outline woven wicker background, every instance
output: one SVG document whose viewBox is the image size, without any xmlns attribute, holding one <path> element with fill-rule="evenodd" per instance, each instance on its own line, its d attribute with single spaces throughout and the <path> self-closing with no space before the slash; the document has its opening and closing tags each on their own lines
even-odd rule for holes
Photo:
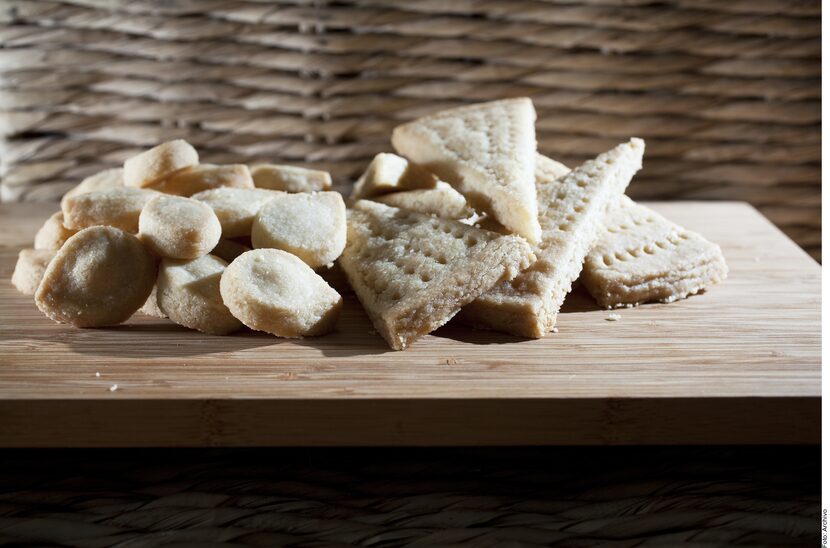
<svg viewBox="0 0 830 548">
<path fill-rule="evenodd" d="M 0 459 L 0 544 L 15 546 L 138 547 L 143 546 L 289 546 L 294 547 L 387 546 L 506 546 L 719 547 L 729 545 L 774 547 L 819 545 L 820 527 L 820 446 L 769 448 L 646 448 L 446 449 L 148 450 L 28 452 L 4 451 Z"/>
<path fill-rule="evenodd" d="M 749 200 L 816 257 L 820 256 L 820 3 L 816 0 L 677 0 L 668 3 L 649 0 L 544 0 L 389 0 L 281 0 L 277 2 L 231 0 L 59 0 L 55 1 L 1 0 L 0 15 L 0 172 L 2 201 L 54 199 L 85 175 L 118 163 L 141 148 L 169 138 L 184 137 L 196 145 L 207 162 L 282 161 L 328 168 L 342 185 L 354 179 L 374 153 L 387 148 L 391 128 L 402 121 L 441 107 L 500 97 L 530 95 L 537 105 L 540 150 L 573 165 L 634 134 L 648 141 L 646 167 L 630 189 L 635 198 Z"/>
</svg>

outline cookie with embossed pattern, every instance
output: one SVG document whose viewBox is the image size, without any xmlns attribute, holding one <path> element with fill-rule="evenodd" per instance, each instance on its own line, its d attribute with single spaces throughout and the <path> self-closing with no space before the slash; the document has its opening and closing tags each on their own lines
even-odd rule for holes
<svg viewBox="0 0 830 548">
<path fill-rule="evenodd" d="M 523 238 L 513 235 L 503 235 L 469 226 L 459 222 L 407 211 L 366 200 L 359 200 L 349 213 L 347 246 L 338 262 L 378 332 L 394 350 L 402 350 L 419 338 L 445 324 L 464 306 L 488 290 L 499 281 L 512 279 L 535 259 L 530 247 Z"/>
<path fill-rule="evenodd" d="M 537 159 L 536 180 L 539 199 L 539 216 L 542 229 L 542 242 L 534 248 L 537 261 L 511 281 L 500 283 L 461 310 L 460 319 L 477 327 L 498 330 L 525 337 L 542 337 L 554 328 L 558 312 L 573 283 L 579 276 L 583 261 L 596 240 L 605 221 L 607 209 L 623 192 L 642 164 L 644 145 L 641 139 L 632 139 L 568 172 L 565 166 L 541 156 Z"/>
<path fill-rule="evenodd" d="M 727 278 L 728 268 L 719 246 L 707 240 L 699 234 L 679 226 L 647 207 L 636 203 L 624 195 L 609 214 L 598 242 L 587 256 L 581 279 L 583 284 L 600 305 L 610 308 L 634 305 L 650 301 L 671 302 L 692 295 Z"/>
<path fill-rule="evenodd" d="M 511 232 L 522 236 L 535 245 L 541 239 L 541 230 L 538 219 L 534 170 L 536 155 L 535 121 L 536 114 L 530 98 L 518 98 L 475 104 L 439 112 L 394 128 L 391 142 L 397 152 L 420 165 L 461 192 L 474 209 L 488 213 Z"/>
</svg>

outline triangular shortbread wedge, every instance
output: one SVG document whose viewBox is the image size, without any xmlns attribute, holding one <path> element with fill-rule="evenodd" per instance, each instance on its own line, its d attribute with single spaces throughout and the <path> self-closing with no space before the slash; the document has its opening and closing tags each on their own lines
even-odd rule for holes
<svg viewBox="0 0 830 548">
<path fill-rule="evenodd" d="M 633 305 L 651 301 L 670 302 L 687 297 L 725 279 L 728 269 L 720 247 L 701 236 L 674 223 L 647 207 L 636 203 L 624 195 L 609 213 L 601 236 L 587 257 L 581 279 L 583 284 L 601 305 L 609 308 Z"/>
<path fill-rule="evenodd" d="M 435 188 L 437 180 L 435 176 L 423 168 L 395 154 L 387 153 L 379 153 L 372 160 L 366 170 L 357 181 L 352 190 L 349 200 L 353 202 L 361 199 L 374 197 L 392 192 Z"/>
<path fill-rule="evenodd" d="M 539 215 L 543 233 L 542 242 L 534 248 L 538 261 L 510 282 L 502 282 L 464 308 L 459 316 L 463 321 L 478 327 L 497 330 L 525 337 L 542 337 L 554 328 L 557 314 L 574 281 L 579 277 L 584 258 L 594 244 L 605 220 L 607 210 L 622 194 L 634 175 L 641 167 L 644 145 L 641 139 L 632 139 L 563 175 L 567 168 L 547 158 L 539 157 L 536 171 L 536 177 L 540 208 Z"/>
<path fill-rule="evenodd" d="M 536 191 L 534 181 L 534 168 L 536 152 L 535 123 L 536 115 L 532 102 L 527 98 L 518 98 L 471 105 L 436 113 L 395 128 L 392 137 L 392 143 L 396 151 L 425 168 L 460 191 L 475 209 L 488 213 L 511 232 L 522 236 L 532 243 L 537 243 L 542 235 L 537 215 Z"/>
<path fill-rule="evenodd" d="M 338 261 L 376 329 L 393 349 L 402 350 L 419 338 L 445 324 L 464 306 L 502 280 L 511 279 L 530 264 L 535 258 L 528 244 L 519 236 L 499 234 L 469 226 L 453 220 L 443 219 L 404 210 L 361 199 L 349 213 L 347 246 Z"/>
</svg>

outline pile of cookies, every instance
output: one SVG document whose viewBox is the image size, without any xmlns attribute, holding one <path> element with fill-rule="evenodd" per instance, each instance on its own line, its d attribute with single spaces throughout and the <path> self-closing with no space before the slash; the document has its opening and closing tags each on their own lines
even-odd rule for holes
<svg viewBox="0 0 830 548">
<path fill-rule="evenodd" d="M 351 192 L 348 242 L 339 263 L 377 329 L 392 348 L 402 349 L 455 316 L 472 327 L 501 331 L 523 337 L 540 338 L 555 329 L 557 313 L 578 278 L 601 305 L 610 308 L 655 301 L 670 302 L 698 292 L 726 278 L 727 268 L 720 248 L 623 195 L 642 163 L 644 141 L 634 138 L 573 169 L 537 153 L 534 124 L 536 111 L 528 98 L 518 98 L 473 105 L 440 112 L 395 128 L 391 142 L 398 154 L 378 154 Z"/>
<path fill-rule="evenodd" d="M 245 326 L 287 338 L 324 334 L 334 327 L 343 299 L 314 269 L 326 270 L 339 256 L 346 243 L 346 208 L 340 193 L 330 191 L 331 177 L 324 172 L 282 165 L 199 165 L 197 150 L 182 140 L 167 142 L 127 160 L 123 168 L 109 170 L 86 179 L 64 196 L 60 211 L 48 219 L 35 237 L 35 249 L 21 251 L 12 281 L 21 292 L 34 295 L 36 305 L 50 319 L 84 328 L 119 324 L 138 312 L 169 319 L 183 326 L 212 334 L 228 334 Z"/>
<path fill-rule="evenodd" d="M 22 292 L 34 293 L 37 306 L 53 320 L 80 326 L 112 325 L 140 310 L 207 333 L 224 334 L 245 326 L 286 337 L 319 335 L 333 329 L 343 300 L 329 282 L 342 291 L 353 290 L 376 328 L 392 349 L 403 349 L 455 317 L 473 327 L 537 338 L 555 330 L 556 315 L 578 278 L 600 305 L 611 308 L 653 301 L 670 302 L 698 292 L 726 278 L 727 267 L 719 247 L 625 197 L 625 190 L 642 164 L 645 144 L 636 137 L 572 169 L 536 151 L 535 111 L 529 98 L 518 98 L 477 104 L 436 113 L 395 128 L 391 140 L 397 154 L 378 153 L 350 192 L 348 212 L 339 193 L 329 191 L 331 178 L 323 172 L 285 166 L 218 166 L 199 164 L 197 152 L 182 140 L 165 143 L 126 161 L 123 169 L 110 170 L 85 180 L 63 198 L 61 211 L 48 220 L 36 237 L 34 250 L 22 250 L 13 281 Z"/>
</svg>

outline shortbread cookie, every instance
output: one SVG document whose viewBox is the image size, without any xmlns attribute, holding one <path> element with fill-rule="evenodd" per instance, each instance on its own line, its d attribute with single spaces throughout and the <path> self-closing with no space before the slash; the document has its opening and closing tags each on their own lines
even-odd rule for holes
<svg viewBox="0 0 830 548">
<path fill-rule="evenodd" d="M 150 190 L 125 187 L 93 191 L 68 198 L 62 202 L 63 222 L 67 228 L 76 230 L 99 225 L 116 227 L 131 233 L 138 233 L 138 226 L 139 216 L 146 203 L 161 193 Z"/>
<path fill-rule="evenodd" d="M 456 221 L 437 218 L 361 199 L 349 213 L 348 242 L 339 262 L 375 328 L 393 349 L 402 350 L 419 338 L 445 324 L 464 306 L 488 290 L 499 281 L 511 279 L 535 260 L 530 246 L 519 236 L 505 236 L 466 225 Z"/>
<path fill-rule="evenodd" d="M 220 292 L 220 280 L 227 266 L 225 261 L 212 255 L 206 255 L 197 259 L 189 260 L 166 259 L 162 260 L 157 281 L 157 294 L 158 306 L 171 320 L 180 325 L 209 334 L 224 335 L 240 329 L 242 325 L 230 312 L 223 302 Z"/>
<path fill-rule="evenodd" d="M 621 197 L 616 207 L 611 210 L 600 237 L 586 259 L 581 281 L 600 305 L 610 308 L 654 301 L 671 302 L 699 292 L 727 278 L 728 268 L 719 246 L 710 242 L 699 234 L 679 226 L 645 206 L 637 204 L 627 197 Z"/>
<path fill-rule="evenodd" d="M 467 205 L 466 198 L 445 182 L 438 182 L 434 188 L 430 189 L 402 191 L 383 195 L 373 198 L 373 200 L 391 206 L 450 219 L 463 219 L 470 218 L 475 212 Z"/>
<path fill-rule="evenodd" d="M 245 188 L 255 188 L 249 167 L 243 164 L 223 165 L 200 164 L 195 166 L 181 170 L 153 184 L 152 188 L 161 192 L 182 196 L 190 196 L 196 193 L 220 187 Z"/>
<path fill-rule="evenodd" d="M 501 283 L 462 309 L 459 318 L 477 327 L 497 330 L 525 337 L 541 338 L 555 327 L 557 314 L 573 283 L 579 276 L 585 257 L 593 245 L 603 225 L 609 205 L 615 202 L 622 194 L 636 172 L 641 168 L 644 145 L 641 139 L 633 139 L 585 163 L 566 175 L 560 176 L 567 168 L 542 156 L 537 159 L 536 178 L 539 203 L 539 217 L 542 228 L 542 242 L 534 248 L 537 261 L 511 281 Z"/>
<path fill-rule="evenodd" d="M 350 201 L 353 202 L 359 199 L 375 197 L 386 193 L 410 190 L 434 188 L 438 179 L 428 171 L 398 155 L 389 153 L 379 153 L 373 159 L 366 170 L 356 182 L 350 196 Z"/>
<path fill-rule="evenodd" d="M 124 164 L 124 184 L 133 187 L 148 187 L 180 170 L 194 166 L 199 163 L 198 153 L 190 144 L 180 139 L 163 143 L 126 160 Z"/>
<path fill-rule="evenodd" d="M 537 243 L 542 235 L 538 219 L 534 171 L 536 144 L 534 124 L 536 116 L 532 102 L 527 97 L 477 104 L 440 112 L 395 128 L 392 137 L 393 147 L 400 153 L 458 189 L 475 209 L 488 213 L 509 230 L 524 237 L 531 243 Z"/>
<path fill-rule="evenodd" d="M 231 238 L 250 235 L 253 221 L 260 208 L 266 203 L 283 192 L 264 189 L 244 189 L 223 187 L 194 194 L 191 198 L 205 203 L 212 208 L 217 216 L 222 227 L 222 237 Z"/>
<path fill-rule="evenodd" d="M 49 264 L 35 294 L 35 301 L 39 309 L 48 317 L 57 322 L 83 327 L 114 325 L 125 321 L 144 304 L 152 290 L 156 277 L 156 264 L 154 259 L 135 236 L 117 228 L 106 226 L 96 226 L 82 230 L 67 240 Z"/>
<path fill-rule="evenodd" d="M 540 187 L 540 179 L 550 181 L 554 181 L 568 174 L 571 170 L 564 164 L 537 152 L 536 157 L 535 176 L 537 192 L 537 200 Z M 634 138 L 627 144 L 635 143 L 635 147 L 640 145 L 640 143 L 644 144 L 641 139 Z M 549 195 L 551 189 L 545 185 L 546 194 L 546 198 L 549 202 L 551 198 Z M 545 209 L 545 203 L 539 204 L 539 209 Z M 612 154 L 614 149 L 610 150 L 605 154 Z"/>
<path fill-rule="evenodd" d="M 34 295 L 49 263 L 56 254 L 56 250 L 48 249 L 24 249 L 19 252 L 18 259 L 11 280 L 17 290 L 26 295 Z"/>
<path fill-rule="evenodd" d="M 64 244 L 67 239 L 76 233 L 76 230 L 69 229 L 64 224 L 63 212 L 59 211 L 49 217 L 35 235 L 34 245 L 35 249 L 42 249 L 57 250 Z"/>
<path fill-rule="evenodd" d="M 167 315 L 163 312 L 159 306 L 157 296 L 157 285 L 154 285 L 150 295 L 149 296 L 142 307 L 137 311 L 143 314 L 159 318 L 166 319 Z"/>
<path fill-rule="evenodd" d="M 139 218 L 139 230 L 140 238 L 150 250 L 160 256 L 177 259 L 194 259 L 209 253 L 218 244 L 222 231 L 220 223 L 212 209 L 204 203 L 188 198 L 161 194 L 149 201 L 145 206 Z"/>
<path fill-rule="evenodd" d="M 261 188 L 295 193 L 300 192 L 309 192 L 331 190 L 332 182 L 331 176 L 328 172 L 287 165 L 265 164 L 251 166 L 251 170 L 255 186 Z"/>
<path fill-rule="evenodd" d="M 244 253 L 251 250 L 252 248 L 248 246 L 230 239 L 221 239 L 210 253 L 224 260 L 229 263 L 233 261 L 235 258 Z"/>
<path fill-rule="evenodd" d="M 342 306 L 342 297 L 307 265 L 294 255 L 277 249 L 257 249 L 244 253 L 231 263 L 222 276 L 220 285 L 222 298 L 234 316 L 251 329 L 267 332 L 282 337 L 292 338 L 323 335 L 333 329 Z"/>
<path fill-rule="evenodd" d="M 346 243 L 346 209 L 341 195 L 336 192 L 318 192 L 316 193 L 284 194 L 277 196 L 262 207 L 256 216 L 252 226 L 251 239 L 254 248 L 273 248 L 285 250 L 297 256 L 314 269 L 333 262 L 340 255 Z"/>
<path fill-rule="evenodd" d="M 84 179 L 77 185 L 65 193 L 62 200 L 83 194 L 91 191 L 122 187 L 124 186 L 123 175 L 123 168 L 119 167 L 105 170 Z"/>
</svg>

